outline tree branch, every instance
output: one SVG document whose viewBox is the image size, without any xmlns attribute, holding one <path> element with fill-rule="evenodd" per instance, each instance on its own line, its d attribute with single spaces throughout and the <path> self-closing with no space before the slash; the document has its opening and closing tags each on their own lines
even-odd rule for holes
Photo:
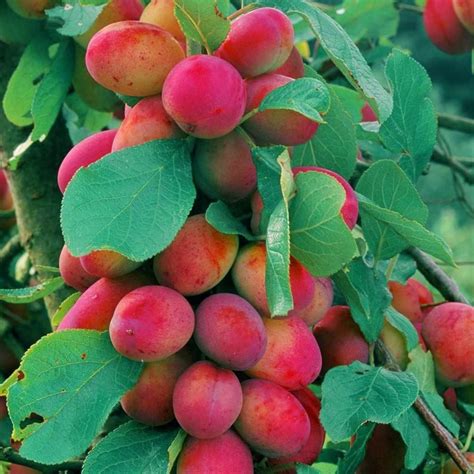
<svg viewBox="0 0 474 474">
<path fill-rule="evenodd" d="M 415 402 L 413 406 L 424 420 L 441 444 L 446 450 L 457 465 L 464 473 L 473 473 L 472 468 L 469 462 L 465 457 L 462 451 L 451 434 L 439 421 L 426 404 L 421 395 L 420 395 Z M 399 372 L 401 369 L 394 359 L 391 353 L 382 341 L 378 340 L 376 343 L 377 356 L 384 361 L 384 366 L 390 370 Z"/>
<path fill-rule="evenodd" d="M 450 168 L 461 176 L 467 184 L 474 185 L 474 171 L 469 170 L 461 161 L 446 155 L 435 149 L 431 158 L 431 161 L 440 164 L 450 167 Z"/>
<path fill-rule="evenodd" d="M 418 269 L 431 284 L 440 291 L 440 292 L 447 301 L 459 302 L 470 305 L 470 303 L 460 290 L 456 282 L 445 273 L 427 254 L 416 248 L 411 247 L 406 250 L 414 259 L 416 262 Z"/>
<path fill-rule="evenodd" d="M 80 470 L 82 467 L 82 461 L 72 461 L 63 463 L 59 465 L 52 466 L 48 466 L 37 463 L 33 461 L 28 460 L 20 456 L 14 449 L 10 448 L 0 448 L 0 460 L 8 462 L 15 464 L 26 466 L 31 468 L 36 469 L 42 472 L 56 472 L 59 470 L 63 471 L 68 470 Z"/>
<path fill-rule="evenodd" d="M 33 266 L 57 266 L 59 256 L 63 242 L 59 222 L 61 196 L 56 183 L 57 168 L 71 146 L 63 121 L 59 119 L 45 141 L 33 145 L 25 153 L 15 171 L 7 171 L 15 209 L 21 243 L 28 253 Z M 17 145 L 25 141 L 29 131 L 15 127 L 6 118 L 2 110 L 0 110 L 0 147 L 3 151 L 4 167 L 7 158 L 12 155 Z M 2 69 L 0 76 L 0 98 L 4 95 L 9 78 L 17 64 L 20 55 L 18 49 L 0 43 L 0 62 Z M 48 296 L 45 301 L 49 314 L 52 314 L 69 291 L 65 289 Z M 40 279 L 47 278 L 46 274 L 40 270 L 39 275 Z"/>
<path fill-rule="evenodd" d="M 474 120 L 467 118 L 448 114 L 438 113 L 438 125 L 443 128 L 453 130 L 470 134 L 474 134 Z"/>
</svg>

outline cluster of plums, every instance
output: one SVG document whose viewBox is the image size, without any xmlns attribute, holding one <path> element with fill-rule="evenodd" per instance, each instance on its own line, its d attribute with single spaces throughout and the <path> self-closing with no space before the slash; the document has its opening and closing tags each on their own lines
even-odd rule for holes
<svg viewBox="0 0 474 474">
<path fill-rule="evenodd" d="M 460 54 L 468 52 L 474 49 L 474 2 L 471 0 L 427 0 L 424 11 L 424 23 L 426 32 L 431 41 L 440 49 L 449 54 Z"/>
</svg>

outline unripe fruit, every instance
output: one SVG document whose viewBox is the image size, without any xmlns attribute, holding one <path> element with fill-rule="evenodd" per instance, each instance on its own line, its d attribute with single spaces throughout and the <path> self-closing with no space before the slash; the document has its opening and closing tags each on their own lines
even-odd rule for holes
<svg viewBox="0 0 474 474">
<path fill-rule="evenodd" d="M 109 130 L 96 133 L 86 138 L 74 146 L 68 153 L 63 160 L 58 171 L 58 186 L 62 193 L 64 193 L 68 184 L 78 169 L 82 167 L 86 167 L 92 163 L 100 159 L 111 152 L 113 141 L 116 134 L 116 130 Z"/>
<path fill-rule="evenodd" d="M 347 181 L 338 174 L 330 170 L 319 167 L 307 166 L 305 167 L 297 167 L 293 168 L 293 173 L 295 177 L 300 173 L 308 172 L 312 171 L 322 173 L 332 177 L 344 188 L 345 196 L 345 200 L 341 208 L 341 215 L 347 226 L 352 229 L 356 226 L 359 209 L 357 197 L 353 189 Z"/>
<path fill-rule="evenodd" d="M 292 78 L 294 79 L 303 78 L 305 73 L 304 64 L 303 60 L 297 48 L 293 47 L 290 55 L 283 65 L 272 72 L 275 74 L 277 74 Z"/>
<path fill-rule="evenodd" d="M 92 78 L 87 69 L 85 63 L 85 57 L 86 51 L 80 46 L 76 44 L 75 53 L 75 64 L 72 82 L 76 93 L 87 105 L 96 110 L 100 111 L 113 112 L 118 108 L 121 102 L 115 94 L 101 86 Z"/>
<path fill-rule="evenodd" d="M 184 347 L 192 336 L 195 322 L 192 308 L 185 298 L 177 292 L 169 288 L 154 285 L 139 288 L 129 293 L 120 301 L 115 310 L 109 328 L 111 341 L 117 351 L 126 357 L 134 360 L 155 361 L 167 358 Z"/>
<path fill-rule="evenodd" d="M 165 110 L 160 96 L 154 96 L 143 99 L 128 111 L 122 123 L 117 131 L 112 147 L 112 151 L 117 151 L 126 147 L 134 146 L 142 144 L 152 140 L 174 138 L 179 138 L 184 136 L 184 134 L 168 115 Z"/>
<path fill-rule="evenodd" d="M 191 350 L 186 347 L 167 358 L 160 361 L 146 363 L 142 372 L 135 386 L 124 395 L 121 400 L 121 406 L 128 416 L 141 423 L 152 426 L 160 426 L 168 423 L 174 419 L 172 400 L 174 388 L 179 377 L 193 362 L 194 358 Z"/>
<path fill-rule="evenodd" d="M 121 299 L 127 294 L 135 289 L 145 285 L 150 284 L 150 278 L 139 273 L 132 273 L 119 278 L 114 279 L 102 278 L 90 286 L 80 297 L 66 315 L 57 328 L 58 330 L 67 329 L 92 329 L 100 331 L 107 330 L 113 315 L 114 310 Z"/>
<path fill-rule="evenodd" d="M 348 365 L 357 360 L 361 362 L 367 363 L 369 359 L 369 348 L 359 328 L 351 317 L 349 308 L 346 306 L 333 306 L 326 314 L 314 327 L 314 334 L 321 350 L 322 358 L 322 372 L 325 373 L 332 368 L 341 365 Z"/>
<path fill-rule="evenodd" d="M 297 390 L 305 387 L 316 379 L 320 372 L 322 363 L 320 350 L 318 344 L 304 321 L 297 317 L 263 318 L 267 334 L 267 346 L 263 357 L 250 369 L 245 372 L 252 377 L 269 380 L 291 390 Z"/>
<path fill-rule="evenodd" d="M 209 474 L 213 473 L 218 474 L 254 474 L 252 455 L 248 447 L 235 432 L 231 430 L 213 439 L 204 440 L 188 437 L 179 456 L 177 464 L 177 474 Z"/>
<path fill-rule="evenodd" d="M 140 0 L 110 0 L 106 5 L 87 32 L 75 37 L 76 42 L 84 48 L 87 48 L 88 44 L 93 36 L 103 28 L 107 26 L 118 22 L 130 20 L 138 20 L 143 11 L 143 6 Z"/>
<path fill-rule="evenodd" d="M 174 67 L 167 77 L 163 87 L 163 105 L 168 113 L 186 133 L 201 138 L 216 138 L 228 134 L 237 126 L 244 113 L 246 100 L 246 92 L 244 83 L 236 69 L 228 63 L 216 57 L 205 55 L 195 55 L 187 58 Z"/>
<path fill-rule="evenodd" d="M 314 463 L 318 457 L 323 447 L 325 436 L 325 432 L 319 418 L 321 407 L 321 403 L 309 388 L 305 388 L 297 391 L 291 392 L 298 400 L 302 405 L 308 415 L 310 422 L 310 434 L 308 440 L 298 452 L 292 455 L 278 458 L 273 458 L 269 460 L 269 465 L 283 465 L 293 463 L 301 463 L 310 465 Z M 296 469 L 285 469 L 284 473 L 296 473 Z"/>
<path fill-rule="evenodd" d="M 204 215 L 200 214 L 189 217 L 172 243 L 162 252 L 155 257 L 153 262 L 155 275 L 159 283 L 174 289 L 187 296 L 200 294 L 216 286 L 230 270 L 238 251 L 238 237 L 234 235 L 227 235 L 217 231 L 206 221 Z"/>
<path fill-rule="evenodd" d="M 208 357 L 225 367 L 240 371 L 248 369 L 256 364 L 264 354 L 267 342 L 265 327 L 259 314 L 246 300 L 234 294 L 220 293 L 210 296 L 201 302 L 196 311 L 196 325 L 194 339 L 200 350 Z"/>
<path fill-rule="evenodd" d="M 59 259 L 59 267 L 60 273 L 66 284 L 79 291 L 83 292 L 95 282 L 98 278 L 92 275 L 85 270 L 81 264 L 80 258 L 73 256 L 64 244 Z"/>
<path fill-rule="evenodd" d="M 474 38 L 465 28 L 457 16 L 453 6 L 453 0 L 427 0 L 424 12 L 424 24 L 426 32 L 431 41 L 440 49 L 449 54 L 460 54 L 470 51 L 474 45 Z"/>
<path fill-rule="evenodd" d="M 283 65 L 290 55 L 293 47 L 294 33 L 291 21 L 284 13 L 274 8 L 261 8 L 239 16 L 233 22 L 227 37 L 215 54 L 221 58 L 229 62 L 245 77 L 254 77 L 274 70 Z"/>
<path fill-rule="evenodd" d="M 428 348 L 432 353 L 434 359 L 436 372 L 438 379 L 447 386 L 460 387 L 474 384 L 474 332 L 474 308 L 468 305 L 460 303 L 444 303 L 432 309 L 423 321 L 422 334 Z"/>
<path fill-rule="evenodd" d="M 470 33 L 474 35 L 474 3 L 470 0 L 453 0 L 453 4 L 455 12 L 461 22 L 464 26 Z"/>
<path fill-rule="evenodd" d="M 258 113 L 244 122 L 243 126 L 255 139 L 260 144 L 279 144 L 289 146 L 302 144 L 311 139 L 318 127 L 318 123 L 294 111 L 288 110 L 267 110 Z M 277 74 L 266 74 L 255 78 L 247 80 L 247 101 L 245 114 L 259 107 L 260 104 L 267 95 L 274 90 L 285 85 L 294 80 L 294 79 Z"/>
<path fill-rule="evenodd" d="M 185 41 L 185 36 L 174 14 L 175 3 L 174 0 L 151 0 L 149 4 L 145 8 L 140 18 L 140 21 L 158 26 L 159 27 L 173 35 L 178 41 Z"/>
<path fill-rule="evenodd" d="M 402 370 L 405 370 L 409 362 L 408 351 L 406 345 L 406 340 L 403 334 L 389 323 L 386 320 L 379 337 L 385 345 L 388 350 L 396 363 L 399 365 Z"/>
<path fill-rule="evenodd" d="M 178 41 L 170 34 L 156 26 L 135 21 L 122 21 L 110 25 L 99 31 L 89 42 L 86 55 L 86 63 L 88 71 L 97 82 L 108 89 L 121 94 L 133 96 L 147 96 L 159 94 L 162 90 L 165 79 L 176 64 L 184 58 L 184 53 Z"/>
<path fill-rule="evenodd" d="M 275 383 L 264 380 L 247 380 L 242 383 L 243 399 L 243 404 L 241 412 L 235 424 L 235 428 L 245 441 L 257 452 L 265 456 L 271 457 L 288 456 L 296 453 L 302 448 L 308 440 L 311 428 L 309 418 L 304 408 L 294 395 Z"/>
<path fill-rule="evenodd" d="M 136 262 L 131 260 L 117 252 L 109 250 L 96 250 L 80 258 L 81 264 L 85 271 L 92 275 L 100 278 L 104 277 L 109 278 L 116 278 L 131 272 L 141 266 L 142 262 Z"/>
<path fill-rule="evenodd" d="M 196 185 L 209 198 L 231 203 L 241 200 L 247 197 L 255 190 L 257 182 L 256 168 L 253 162 L 250 147 L 242 136 L 235 131 L 227 135 L 213 140 L 199 140 L 196 144 L 193 160 L 193 172 Z"/>
<path fill-rule="evenodd" d="M 290 283 L 293 299 L 294 309 L 289 312 L 287 316 L 297 316 L 306 322 L 310 326 L 317 322 L 331 305 L 333 297 L 332 281 L 326 279 L 313 277 L 296 259 L 290 257 Z M 266 261 L 266 248 L 263 242 L 249 243 L 240 250 L 232 271 L 232 277 L 238 293 L 246 299 L 264 316 L 270 316 L 270 311 L 268 307 L 265 283 Z"/>
<path fill-rule="evenodd" d="M 242 407 L 242 390 L 238 378 L 232 371 L 220 368 L 208 361 L 199 361 L 188 368 L 179 378 L 176 384 L 173 395 L 173 408 L 177 421 L 184 430 L 192 436 L 201 439 L 210 439 L 221 435 L 231 427 L 237 418 Z"/>
<path fill-rule="evenodd" d="M 14 12 L 23 17 L 30 19 L 40 19 L 45 17 L 45 10 L 53 7 L 56 2 L 55 0 L 7 0 L 8 5 Z"/>
</svg>

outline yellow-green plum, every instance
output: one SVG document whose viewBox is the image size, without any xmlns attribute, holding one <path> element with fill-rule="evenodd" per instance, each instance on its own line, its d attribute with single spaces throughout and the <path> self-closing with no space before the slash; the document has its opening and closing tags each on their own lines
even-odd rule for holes
<svg viewBox="0 0 474 474">
<path fill-rule="evenodd" d="M 195 474 L 200 473 L 213 474 L 254 474 L 252 455 L 250 449 L 234 431 L 230 430 L 225 433 L 212 439 L 205 439 L 205 440 L 189 437 L 186 440 L 177 462 L 177 474 Z"/>
<path fill-rule="evenodd" d="M 294 316 L 292 317 L 263 318 L 267 336 L 267 343 L 266 350 L 262 358 L 252 367 L 245 372 L 253 377 L 272 381 L 290 390 L 302 389 L 315 380 L 321 371 L 322 362 L 320 349 L 310 330 L 302 319 Z"/>
<path fill-rule="evenodd" d="M 242 410 L 234 426 L 237 431 L 253 450 L 267 457 L 276 457 L 293 455 L 302 449 L 310 436 L 311 426 L 307 412 L 301 403 L 292 393 L 275 383 L 265 380 L 250 379 L 242 382 L 243 402 Z"/>
<path fill-rule="evenodd" d="M 196 186 L 209 198 L 231 203 L 247 198 L 256 189 L 257 179 L 256 170 L 249 145 L 241 135 L 234 131 L 227 135 L 211 140 L 198 140 L 195 147 L 193 159 L 193 173 Z"/>
<path fill-rule="evenodd" d="M 169 33 L 156 26 L 136 21 L 121 21 L 107 26 L 94 35 L 88 45 L 86 55 L 86 66 L 92 77 L 100 84 L 108 89 L 121 94 L 140 97 L 159 94 L 169 73 L 184 57 L 184 53 L 178 41 Z"/>
<path fill-rule="evenodd" d="M 139 288 L 129 293 L 122 298 L 115 309 L 109 328 L 110 337 L 113 345 L 118 352 L 128 358 L 141 361 L 156 361 L 167 358 L 181 349 L 188 343 L 194 330 L 195 320 L 193 309 L 186 299 L 176 291 L 163 286 L 152 285 Z"/>
<path fill-rule="evenodd" d="M 193 55 L 180 62 L 168 75 L 163 86 L 163 105 L 168 113 L 186 133 L 199 138 L 215 138 L 223 136 L 231 132 L 239 123 L 244 113 L 246 101 L 246 92 L 245 85 L 237 70 L 229 63 L 216 57 L 207 55 Z"/>
<path fill-rule="evenodd" d="M 215 54 L 219 57 L 229 62 L 245 77 L 254 77 L 276 69 L 284 64 L 293 49 L 294 33 L 292 22 L 286 15 L 276 8 L 260 8 L 239 16 L 232 22 L 230 30 L 225 40 Z"/>
<path fill-rule="evenodd" d="M 114 278 L 122 276 L 135 270 L 141 266 L 142 262 L 136 262 L 131 260 L 119 253 L 111 250 L 96 250 L 84 256 L 80 257 L 81 264 L 87 273 L 100 278 L 104 277 L 109 278 Z"/>
<path fill-rule="evenodd" d="M 155 275 L 159 283 L 174 289 L 187 296 L 201 294 L 217 285 L 229 271 L 236 257 L 238 249 L 238 236 L 224 234 L 218 231 L 208 224 L 203 214 L 199 214 L 189 217 L 172 243 L 162 252 L 155 257 L 153 262 Z"/>
<path fill-rule="evenodd" d="M 158 26 L 172 34 L 178 41 L 185 41 L 185 36 L 175 16 L 174 12 L 175 4 L 174 0 L 151 0 L 149 4 L 145 8 L 140 18 L 140 21 Z"/>
<path fill-rule="evenodd" d="M 253 367 L 261 358 L 265 352 L 267 341 L 266 331 L 262 319 L 256 310 L 244 299 L 237 295 L 226 293 L 218 293 L 208 297 L 201 302 L 196 311 L 196 324 L 194 339 L 200 350 L 208 357 L 224 367 L 240 371 Z"/>
<path fill-rule="evenodd" d="M 289 146 L 297 145 L 305 143 L 315 134 L 319 124 L 297 112 L 289 110 L 266 110 L 257 113 L 245 121 L 243 124 L 244 129 L 251 134 L 258 144 L 279 144 Z M 245 110 L 246 114 L 258 108 L 265 97 L 271 92 L 293 81 L 295 79 L 278 74 L 271 73 L 246 80 L 247 90 L 247 102 Z"/>
<path fill-rule="evenodd" d="M 201 439 L 210 439 L 224 434 L 233 424 L 237 418 L 242 408 L 242 390 L 238 378 L 231 370 L 220 368 L 208 361 L 200 361 L 192 365 L 181 375 L 176 383 L 173 394 L 173 411 L 178 422 L 183 429 L 193 437 Z"/>
<path fill-rule="evenodd" d="M 434 307 L 425 318 L 422 327 L 422 336 L 434 359 L 437 378 L 446 386 L 460 387 L 474 384 L 474 332 L 474 308 L 466 304 L 449 302 Z"/>
<path fill-rule="evenodd" d="M 117 151 L 126 147 L 134 146 L 142 144 L 152 140 L 184 137 L 184 133 L 181 130 L 165 111 L 160 96 L 153 96 L 142 99 L 128 111 L 116 134 L 112 147 L 112 151 Z"/>
<path fill-rule="evenodd" d="M 86 49 L 91 38 L 99 31 L 108 25 L 122 21 L 133 20 L 138 20 L 143 11 L 143 6 L 140 0 L 109 0 L 106 5 L 87 32 L 75 37 L 76 42 Z"/>
<path fill-rule="evenodd" d="M 86 51 L 80 46 L 76 44 L 75 53 L 75 64 L 72 82 L 75 90 L 79 97 L 88 105 L 92 108 L 99 111 L 112 112 L 118 109 L 121 102 L 114 93 L 106 89 L 96 82 L 89 73 L 86 67 L 85 60 Z"/>
<path fill-rule="evenodd" d="M 144 368 L 135 386 L 124 395 L 121 400 L 121 405 L 124 411 L 132 418 L 140 423 L 152 426 L 160 426 L 168 423 L 174 420 L 173 405 L 173 391 L 179 377 L 194 361 L 194 354 L 187 346 L 178 352 L 165 359 L 158 361 L 145 363 Z"/>
</svg>

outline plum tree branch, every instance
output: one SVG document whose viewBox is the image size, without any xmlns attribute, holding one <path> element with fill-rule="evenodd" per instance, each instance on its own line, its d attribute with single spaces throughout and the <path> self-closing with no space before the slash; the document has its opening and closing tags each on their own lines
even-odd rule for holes
<svg viewBox="0 0 474 474">
<path fill-rule="evenodd" d="M 469 170 L 461 161 L 444 154 L 438 150 L 435 149 L 432 156 L 431 161 L 443 165 L 450 167 L 454 171 L 461 176 L 466 183 L 472 185 L 474 184 L 474 171 Z"/>
<path fill-rule="evenodd" d="M 407 251 L 414 259 L 417 265 L 418 269 L 433 286 L 438 289 L 446 300 L 456 302 L 460 302 L 466 304 L 470 304 L 467 298 L 464 296 L 456 282 L 446 274 L 444 270 L 439 267 L 427 254 L 416 248 L 410 247 Z"/>
<path fill-rule="evenodd" d="M 469 462 L 465 457 L 462 451 L 449 431 L 441 424 L 420 395 L 415 402 L 413 406 L 417 411 L 429 427 L 440 443 L 446 450 L 457 465 L 464 473 L 474 473 Z M 378 340 L 376 344 L 377 355 L 382 359 L 386 368 L 393 371 L 401 371 L 400 367 L 395 361 L 391 353 L 382 341 Z"/>
<path fill-rule="evenodd" d="M 439 113 L 438 116 L 438 122 L 439 126 L 446 129 L 453 130 L 470 134 L 474 134 L 474 120 L 464 117 L 457 116 L 449 114 Z"/>
<path fill-rule="evenodd" d="M 80 470 L 82 467 L 82 461 L 72 461 L 63 463 L 59 465 L 51 466 L 46 466 L 26 459 L 19 455 L 16 451 L 11 448 L 0 448 L 0 460 L 3 461 L 21 465 L 35 469 L 39 470 L 42 472 L 56 472 L 59 470 L 63 471 L 70 470 Z"/>
</svg>

